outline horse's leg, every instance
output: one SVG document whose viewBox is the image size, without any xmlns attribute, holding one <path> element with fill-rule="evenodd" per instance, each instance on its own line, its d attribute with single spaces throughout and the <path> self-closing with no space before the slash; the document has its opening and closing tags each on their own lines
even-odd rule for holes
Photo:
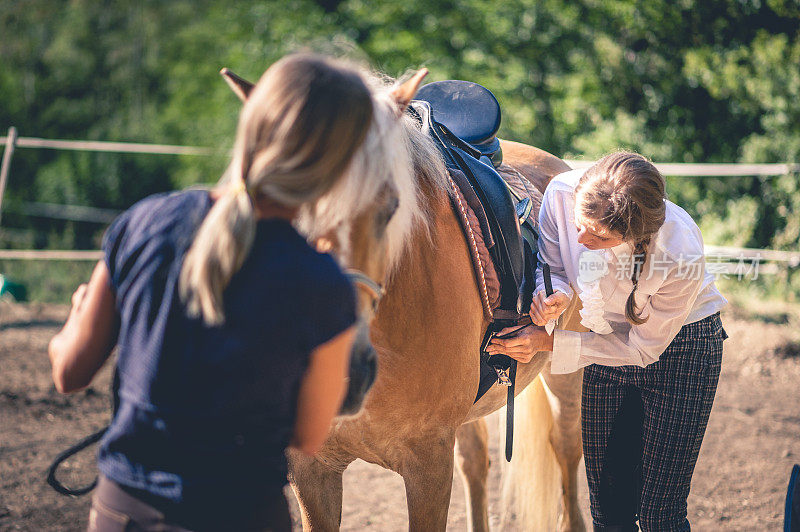
<svg viewBox="0 0 800 532">
<path fill-rule="evenodd" d="M 288 453 L 290 466 L 289 479 L 300 508 L 303 530 L 323 531 L 338 531 L 341 523 L 342 505 L 342 475 L 345 469 L 352 459 L 341 457 L 331 463 L 324 463 L 314 458 L 297 451 L 290 449 Z"/>
<path fill-rule="evenodd" d="M 490 462 L 488 443 L 488 430 L 484 417 L 463 425 L 456 431 L 455 462 L 463 480 L 467 511 L 467 518 L 468 530 L 475 532 L 489 531 L 488 515 L 487 484 Z"/>
<path fill-rule="evenodd" d="M 418 440 L 412 448 L 408 449 L 407 457 L 398 471 L 403 478 L 405 484 L 409 519 L 409 531 L 445 532 L 451 492 L 454 464 L 455 433 L 450 435 L 428 436 Z"/>
<path fill-rule="evenodd" d="M 550 364 L 541 371 L 553 417 L 553 422 L 550 438 L 551 443 L 561 470 L 562 486 L 562 504 L 563 512 L 559 520 L 559 528 L 561 532 L 585 530 L 577 499 L 577 470 L 582 454 L 581 424 L 580 419 L 581 392 L 583 369 L 571 374 L 556 375 L 550 374 Z"/>
</svg>

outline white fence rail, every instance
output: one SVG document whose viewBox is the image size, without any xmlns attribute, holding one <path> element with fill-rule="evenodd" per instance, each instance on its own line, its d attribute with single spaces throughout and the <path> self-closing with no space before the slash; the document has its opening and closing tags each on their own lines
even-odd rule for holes
<svg viewBox="0 0 800 532">
<path fill-rule="evenodd" d="M 76 261 L 97 261 L 103 259 L 103 251 L 49 250 L 0 250 L 0 260 L 53 260 Z"/>
<path fill-rule="evenodd" d="M 171 145 L 99 141 L 82 141 L 45 139 L 33 137 L 17 137 L 14 144 L 18 148 L 42 148 L 62 150 L 126 153 L 150 154 L 185 155 L 213 155 L 218 152 L 208 148 Z M 0 137 L 0 145 L 7 145 L 12 135 L 5 137 Z"/>
<path fill-rule="evenodd" d="M 65 150 L 147 154 L 190 155 L 215 155 L 221 152 L 205 147 L 119 142 L 46 139 L 34 137 L 16 137 L 16 131 L 10 132 L 8 136 L 0 137 L 0 145 L 10 144 L 20 148 L 39 148 Z M 655 163 L 663 175 L 672 176 L 715 177 L 738 176 L 773 176 L 800 172 L 800 163 Z M 574 168 L 587 168 L 595 161 L 577 160 L 564 160 L 567 164 Z"/>
<path fill-rule="evenodd" d="M 727 275 L 752 279 L 761 275 L 774 275 L 787 266 L 796 268 L 800 262 L 800 253 L 748 248 L 739 248 L 723 246 L 705 246 L 706 270 L 716 275 Z M 97 261 L 103 259 L 103 253 L 99 251 L 45 250 L 0 250 L 0 260 L 51 260 L 74 261 Z M 765 264 L 764 260 L 771 261 Z M 787 263 L 782 265 L 777 263 Z"/>
<path fill-rule="evenodd" d="M 796 267 L 800 265 L 800 252 L 785 251 L 753 248 L 742 248 L 726 246 L 721 246 L 705 245 L 705 252 L 707 257 L 717 257 L 729 260 L 752 259 L 758 259 L 762 261 L 783 262 L 787 263 L 791 267 Z"/>
<path fill-rule="evenodd" d="M 800 164 L 796 163 L 757 164 L 743 163 L 654 163 L 661 173 L 666 176 L 715 177 L 756 176 L 776 176 L 800 172 Z M 571 160 L 564 160 L 568 165 L 575 169 L 582 168 L 589 168 L 595 161 Z"/>
<path fill-rule="evenodd" d="M 6 137 L 0 137 L 0 145 L 5 146 L 0 173 L 0 216 L 2 212 L 2 199 L 8 176 L 14 148 L 30 148 L 106 152 L 171 155 L 198 155 L 207 156 L 221 153 L 209 148 L 189 146 L 99 141 L 45 139 L 32 137 L 18 137 L 16 129 L 11 127 Z M 747 258 L 751 265 L 758 264 L 759 273 L 770 274 L 779 272 L 778 262 L 792 268 L 800 266 L 800 252 L 720 246 L 705 246 L 706 258 L 718 262 L 721 273 L 740 274 Z M 763 164 L 733 163 L 655 163 L 662 173 L 669 176 L 718 177 L 745 176 L 776 176 L 791 173 L 800 173 L 800 163 Z M 39 203 L 31 203 L 24 206 L 28 214 L 84 221 L 95 221 L 105 223 L 113 218 L 114 211 L 82 206 L 63 206 Z M 103 255 L 98 251 L 37 250 L 0 250 L 0 260 L 99 260 Z M 567 164 L 574 168 L 587 168 L 594 161 L 566 160 Z M 769 260 L 772 264 L 760 264 Z"/>
</svg>

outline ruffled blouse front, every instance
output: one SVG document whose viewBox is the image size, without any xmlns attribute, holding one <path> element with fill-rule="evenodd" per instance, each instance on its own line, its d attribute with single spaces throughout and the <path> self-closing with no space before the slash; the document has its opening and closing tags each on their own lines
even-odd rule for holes
<svg viewBox="0 0 800 532">
<path fill-rule="evenodd" d="M 581 253 L 579 264 L 579 274 L 576 280 L 578 295 L 582 303 L 582 307 L 579 312 L 581 317 L 581 324 L 591 330 L 599 334 L 608 334 L 614 331 L 604 316 L 606 303 L 603 297 L 601 286 L 601 280 L 610 273 L 608 265 L 613 259 L 614 251 L 621 251 L 626 248 L 624 244 L 613 248 L 600 251 L 586 250 Z"/>
<path fill-rule="evenodd" d="M 582 318 L 580 323 L 584 326 L 597 333 L 602 334 L 608 334 L 612 332 L 610 324 L 603 317 L 605 305 L 600 286 L 600 279 L 592 281 L 585 282 L 578 278 L 577 283 L 582 307 L 579 312 Z"/>
</svg>

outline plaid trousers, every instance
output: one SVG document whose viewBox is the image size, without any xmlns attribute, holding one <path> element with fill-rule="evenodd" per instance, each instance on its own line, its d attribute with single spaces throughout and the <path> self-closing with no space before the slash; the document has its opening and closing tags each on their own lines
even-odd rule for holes
<svg viewBox="0 0 800 532">
<path fill-rule="evenodd" d="M 723 340 L 727 337 L 718 312 L 696 322 L 684 325 L 656 362 L 643 368 L 636 366 L 613 367 L 592 365 L 585 368 L 582 392 L 582 436 L 592 515 L 596 530 L 636 530 L 636 519 L 642 531 L 690 531 L 687 515 L 687 500 L 692 476 L 712 406 L 721 368 Z"/>
</svg>

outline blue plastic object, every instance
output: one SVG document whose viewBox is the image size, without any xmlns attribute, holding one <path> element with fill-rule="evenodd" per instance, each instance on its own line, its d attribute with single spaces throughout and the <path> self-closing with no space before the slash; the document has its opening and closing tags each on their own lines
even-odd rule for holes
<svg viewBox="0 0 800 532">
<path fill-rule="evenodd" d="M 13 282 L 1 274 L 0 275 L 0 299 L 6 298 L 10 298 L 16 301 L 27 301 L 27 291 L 25 286 L 21 284 Z"/>
</svg>

